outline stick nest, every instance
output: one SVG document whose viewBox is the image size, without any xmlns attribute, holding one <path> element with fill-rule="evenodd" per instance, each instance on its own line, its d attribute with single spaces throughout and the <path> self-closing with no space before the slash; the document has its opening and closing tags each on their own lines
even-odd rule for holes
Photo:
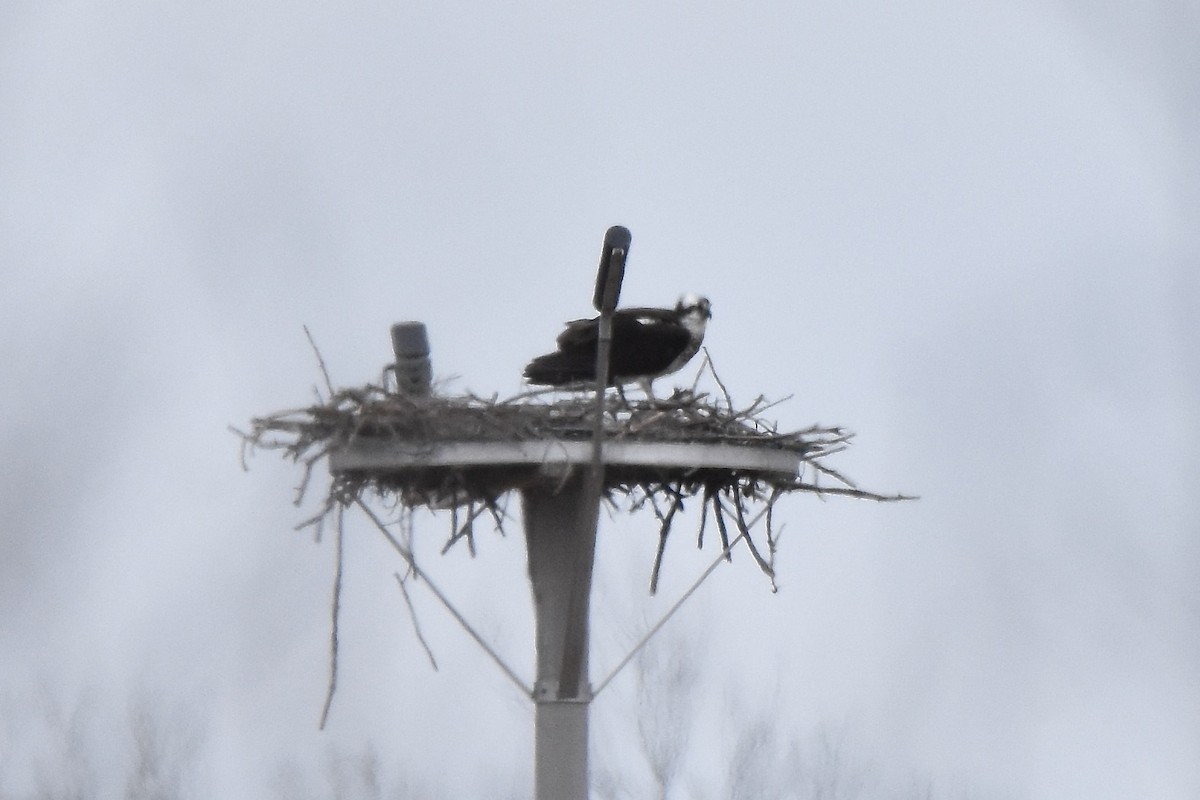
<svg viewBox="0 0 1200 800">
<path fill-rule="evenodd" d="M 802 430 L 782 431 L 763 414 L 775 405 L 760 397 L 744 408 L 735 408 L 718 377 L 719 395 L 679 389 L 668 399 L 629 399 L 611 392 L 604 399 L 602 422 L 605 440 L 736 445 L 787 451 L 799 455 L 803 467 L 797 476 L 724 469 L 658 471 L 607 469 L 604 496 L 612 509 L 652 510 L 659 523 L 660 540 L 650 587 L 655 590 L 665 544 L 673 520 L 687 500 L 699 497 L 703 505 L 697 543 L 702 547 L 708 516 L 714 518 L 727 558 L 738 541 L 745 541 L 756 563 L 773 580 L 775 547 L 779 538 L 770 514 L 777 498 L 797 491 L 884 501 L 911 499 L 901 495 L 883 495 L 861 489 L 823 461 L 848 446 L 853 434 L 843 428 L 814 426 Z M 314 467 L 331 453 L 363 439 L 394 443 L 416 449 L 452 442 L 570 441 L 591 440 L 598 410 L 593 394 L 536 391 L 505 400 L 472 395 L 416 397 L 397 393 L 379 385 L 333 390 L 308 408 L 281 411 L 252 420 L 249 432 L 235 431 L 243 440 L 243 466 L 247 449 L 275 450 L 304 469 L 295 500 L 303 501 Z M 374 497 L 406 512 L 417 508 L 452 509 L 451 533 L 443 552 L 464 538 L 474 556 L 473 523 L 487 513 L 503 534 L 504 496 L 539 476 L 523 470 L 437 467 L 426 470 L 380 471 L 355 470 L 334 473 L 320 511 L 297 527 L 320 526 L 333 511 Z M 750 531 L 765 517 L 765 533 L 757 544 Z"/>
</svg>

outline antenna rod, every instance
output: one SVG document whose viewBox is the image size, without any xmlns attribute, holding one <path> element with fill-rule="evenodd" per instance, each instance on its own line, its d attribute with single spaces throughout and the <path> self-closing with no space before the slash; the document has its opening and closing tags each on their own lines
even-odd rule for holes
<svg viewBox="0 0 1200 800">
<path fill-rule="evenodd" d="M 592 459 L 580 497 L 578 532 L 582 539 L 578 552 L 566 619 L 567 627 L 558 694 L 559 699 L 577 699 L 588 691 L 584 679 L 588 632 L 588 613 L 600 497 L 603 489 L 604 469 L 602 458 L 604 399 L 608 382 L 612 339 L 612 317 L 619 298 L 631 236 L 630 230 L 621 226 L 612 226 L 606 231 L 593 299 L 594 307 L 600 312 L 595 371 L 596 379 Z"/>
</svg>

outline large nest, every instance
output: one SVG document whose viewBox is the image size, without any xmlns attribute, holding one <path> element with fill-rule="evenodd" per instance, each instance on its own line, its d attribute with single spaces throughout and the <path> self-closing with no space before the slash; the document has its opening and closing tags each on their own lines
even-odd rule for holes
<svg viewBox="0 0 1200 800">
<path fill-rule="evenodd" d="M 795 492 L 843 495 L 881 501 L 905 499 L 902 495 L 882 495 L 860 489 L 823 460 L 848 446 L 853 434 L 839 427 L 813 426 L 802 430 L 782 431 L 763 414 L 775 405 L 760 397 L 743 408 L 735 407 L 718 378 L 719 391 L 677 390 L 669 399 L 632 399 L 610 392 L 599 405 L 591 393 L 534 392 L 503 400 L 469 395 L 420 397 L 401 394 L 379 385 L 333 390 L 313 405 L 253 419 L 249 433 L 239 432 L 246 447 L 276 450 L 305 469 L 295 500 L 301 503 L 315 466 L 330 454 L 363 443 L 396 443 L 412 449 L 431 448 L 449 443 L 592 440 L 598 421 L 606 441 L 718 444 L 787 451 L 799 457 L 802 467 L 798 474 L 732 469 L 656 470 L 607 470 L 603 495 L 613 509 L 651 509 L 659 521 L 660 541 L 651 581 L 652 592 L 656 586 L 665 541 L 675 517 L 689 499 L 699 497 L 703 505 L 697 543 L 702 547 L 706 522 L 711 512 L 727 557 L 732 545 L 743 539 L 759 566 L 772 578 L 776 533 L 772 527 L 771 510 L 779 496 Z M 376 497 L 403 511 L 421 507 L 453 509 L 451 533 L 443 552 L 464 538 L 474 554 L 473 523 L 486 513 L 502 531 L 504 495 L 537 476 L 511 469 L 448 468 L 406 470 L 343 470 L 334 472 L 320 511 L 302 525 L 320 525 L 332 511 Z M 750 530 L 764 518 L 765 540 L 756 546 Z"/>
</svg>

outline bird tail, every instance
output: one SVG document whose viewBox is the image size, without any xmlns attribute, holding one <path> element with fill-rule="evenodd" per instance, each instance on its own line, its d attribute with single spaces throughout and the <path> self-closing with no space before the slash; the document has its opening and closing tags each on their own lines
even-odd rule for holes
<svg viewBox="0 0 1200 800">
<path fill-rule="evenodd" d="M 594 366 L 581 363 L 579 359 L 561 352 L 556 352 L 534 358 L 525 368 L 524 376 L 529 383 L 537 385 L 559 386 L 586 380 L 593 379 Z"/>
</svg>

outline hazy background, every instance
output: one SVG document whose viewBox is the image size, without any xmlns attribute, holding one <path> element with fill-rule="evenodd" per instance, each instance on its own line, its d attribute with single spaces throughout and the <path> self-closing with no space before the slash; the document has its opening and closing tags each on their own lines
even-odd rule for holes
<svg viewBox="0 0 1200 800">
<path fill-rule="evenodd" d="M 862 766 L 865 797 L 916 776 L 946 796 L 1014 798 L 1200 797 L 1200 325 L 1200 10 L 1194 2 L 1153 2 L 752 4 L 440 4 L 6 3 L 0 7 L 0 272 L 0 797 L 72 781 L 119 794 L 131 747 L 128 718 L 150 708 L 196 797 L 261 797 L 321 784 L 338 753 L 376 753 L 391 781 L 444 789 L 446 797 L 527 795 L 533 718 L 527 704 L 422 591 L 414 597 L 442 670 L 428 669 L 390 573 L 399 565 L 365 525 L 348 531 L 341 684 L 327 732 L 315 731 L 325 687 L 332 546 L 291 528 L 310 511 L 289 505 L 299 471 L 265 452 L 243 474 L 229 424 L 311 401 L 320 374 L 300 326 L 309 325 L 338 384 L 374 381 L 389 355 L 387 325 L 408 318 L 429 324 L 436 372 L 462 391 L 516 393 L 523 362 L 548 348 L 562 321 L 585 314 L 604 228 L 623 223 L 635 234 L 623 302 L 668 305 L 686 289 L 713 299 L 708 347 L 735 399 L 796 395 L 776 412 L 783 427 L 844 424 L 860 438 L 835 464 L 868 488 L 921 494 L 904 506 L 789 498 L 777 596 L 744 556 L 718 572 L 658 647 L 694 648 L 707 689 L 692 739 L 698 776 L 720 764 L 733 720 L 767 710 L 784 732 L 830 726 Z M 527 675 L 532 673 L 530 605 L 519 528 L 481 539 L 481 557 L 437 556 L 447 522 L 417 517 L 422 557 L 486 635 Z M 645 517 L 602 528 L 592 675 L 600 675 L 702 566 L 683 527 L 671 544 L 662 599 L 644 597 L 657 525 Z M 631 684 L 623 677 L 595 704 L 597 746 L 610 764 L 633 764 Z"/>
</svg>

